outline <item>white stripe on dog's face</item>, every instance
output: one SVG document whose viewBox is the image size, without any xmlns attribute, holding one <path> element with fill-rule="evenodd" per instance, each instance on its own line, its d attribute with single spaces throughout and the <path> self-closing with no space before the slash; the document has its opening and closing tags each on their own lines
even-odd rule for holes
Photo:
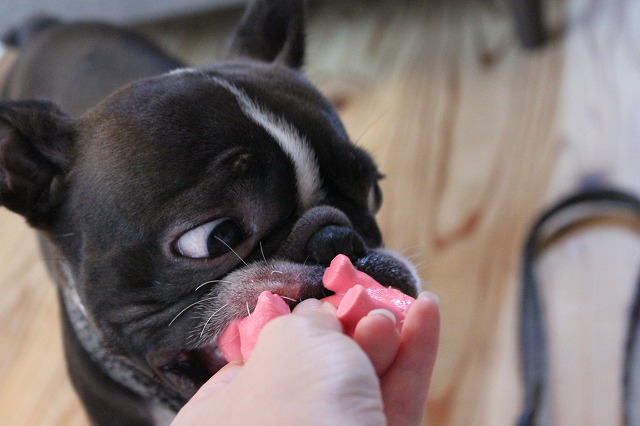
<svg viewBox="0 0 640 426">
<path fill-rule="evenodd" d="M 274 138 L 280 147 L 293 163 L 296 176 L 298 196 L 303 209 L 307 209 L 317 204 L 324 196 L 321 186 L 321 181 L 319 167 L 317 160 L 307 141 L 294 126 L 283 118 L 260 106 L 250 99 L 245 92 L 230 83 L 219 78 L 213 78 L 216 82 L 232 93 L 236 98 L 243 112 L 254 122 L 263 128 L 270 136 Z"/>
</svg>

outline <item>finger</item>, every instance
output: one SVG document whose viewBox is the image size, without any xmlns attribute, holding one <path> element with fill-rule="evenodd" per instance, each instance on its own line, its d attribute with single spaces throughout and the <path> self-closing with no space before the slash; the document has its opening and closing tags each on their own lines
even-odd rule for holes
<svg viewBox="0 0 640 426">
<path fill-rule="evenodd" d="M 306 299 L 297 305 L 292 312 L 294 314 L 303 316 L 310 319 L 315 326 L 332 330 L 342 331 L 342 327 L 336 316 L 336 308 L 329 303 L 314 299 Z"/>
<path fill-rule="evenodd" d="M 385 309 L 377 309 L 372 311 L 366 316 L 361 319 L 356 326 L 353 338 L 367 355 L 371 361 L 378 376 L 381 377 L 391 365 L 395 358 L 400 344 L 400 335 L 397 329 L 395 316 L 389 311 Z"/>
<path fill-rule="evenodd" d="M 394 426 L 419 424 L 423 419 L 429 385 L 437 353 L 440 324 L 440 315 L 437 301 L 433 294 L 422 293 L 412 305 L 407 314 L 400 337 L 400 345 L 396 359 L 381 379 L 382 392 L 388 424 Z"/>
<path fill-rule="evenodd" d="M 267 350 L 272 357 L 276 350 L 283 351 L 279 356 L 283 359 L 290 356 L 292 350 L 303 351 L 309 350 L 309 346 L 318 346 L 327 339 L 336 338 L 331 336 L 342 335 L 342 327 L 336 315 L 336 308 L 330 304 L 322 302 L 316 299 L 306 299 L 293 309 L 292 315 L 282 315 L 268 322 L 260 332 L 248 364 L 255 365 L 254 355 Z"/>
<path fill-rule="evenodd" d="M 304 314 L 310 312 L 314 312 L 319 310 L 323 316 L 326 312 L 327 313 L 335 317 L 336 309 L 332 304 L 315 299 L 306 299 L 301 302 L 295 306 L 292 312 L 298 314 Z"/>
</svg>

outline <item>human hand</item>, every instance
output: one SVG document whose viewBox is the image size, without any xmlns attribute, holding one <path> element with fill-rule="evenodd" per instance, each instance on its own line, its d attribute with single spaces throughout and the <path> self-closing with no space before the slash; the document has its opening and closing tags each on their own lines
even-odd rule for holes
<svg viewBox="0 0 640 426">
<path fill-rule="evenodd" d="M 424 414 L 425 403 L 437 349 L 439 326 L 439 313 L 437 304 L 432 298 L 422 296 L 413 303 L 408 313 L 401 334 L 397 330 L 393 320 L 383 312 L 374 311 L 359 322 L 352 340 L 343 334 L 333 306 L 313 299 L 303 302 L 294 309 L 294 315 L 286 315 L 271 321 L 262 331 L 250 360 L 244 364 L 233 362 L 224 367 L 206 383 L 176 417 L 173 425 L 214 424 L 224 420 L 225 425 L 340 424 L 371 424 L 414 425 L 420 422 Z"/>
</svg>

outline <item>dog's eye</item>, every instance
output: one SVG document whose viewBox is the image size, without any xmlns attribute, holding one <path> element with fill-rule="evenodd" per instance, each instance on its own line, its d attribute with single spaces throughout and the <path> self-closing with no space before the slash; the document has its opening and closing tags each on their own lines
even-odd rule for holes
<svg viewBox="0 0 640 426">
<path fill-rule="evenodd" d="M 176 248 L 180 255 L 190 258 L 214 258 L 222 255 L 231 252 L 234 247 L 244 240 L 245 236 L 244 232 L 236 222 L 229 218 L 222 218 L 205 224 L 191 230 L 182 235 L 177 241 Z"/>
</svg>

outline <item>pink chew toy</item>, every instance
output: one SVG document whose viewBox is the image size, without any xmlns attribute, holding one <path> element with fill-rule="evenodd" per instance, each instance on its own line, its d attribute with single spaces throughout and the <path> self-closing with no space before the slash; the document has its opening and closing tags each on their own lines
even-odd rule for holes
<svg viewBox="0 0 640 426">
<path fill-rule="evenodd" d="M 382 308 L 391 311 L 395 316 L 398 330 L 401 330 L 407 312 L 414 299 L 396 289 L 384 287 L 368 275 L 355 269 L 348 257 L 339 254 L 332 260 L 331 265 L 327 268 L 323 277 L 323 284 L 327 289 L 331 290 L 336 294 L 321 299 L 334 305 L 337 309 L 337 316 L 343 326 L 344 333 L 352 337 L 357 323 L 372 310 Z M 218 340 L 218 346 L 223 356 L 229 361 L 237 359 L 248 359 L 258 338 L 259 333 L 266 323 L 277 317 L 291 312 L 289 307 L 279 295 L 264 291 L 259 297 L 254 312 L 244 318 L 235 320 L 223 331 Z"/>
<path fill-rule="evenodd" d="M 325 272 L 323 279 L 324 286 L 328 289 L 334 291 L 335 295 L 322 299 L 333 304 L 337 309 L 337 316 L 343 326 L 345 334 L 353 336 L 357 323 L 373 309 L 387 309 L 395 315 L 398 330 L 401 330 L 408 309 L 415 299 L 396 289 L 384 287 L 368 275 L 355 269 L 348 257 L 339 254 L 332 261 L 330 266 Z"/>
<path fill-rule="evenodd" d="M 238 359 L 248 359 L 258 338 L 259 333 L 266 323 L 273 319 L 282 315 L 291 313 L 290 308 L 281 297 L 268 291 L 264 291 L 259 295 L 255 309 L 250 315 L 244 318 L 233 320 L 220 336 L 218 340 L 218 346 L 222 354 L 227 361 Z"/>
</svg>

